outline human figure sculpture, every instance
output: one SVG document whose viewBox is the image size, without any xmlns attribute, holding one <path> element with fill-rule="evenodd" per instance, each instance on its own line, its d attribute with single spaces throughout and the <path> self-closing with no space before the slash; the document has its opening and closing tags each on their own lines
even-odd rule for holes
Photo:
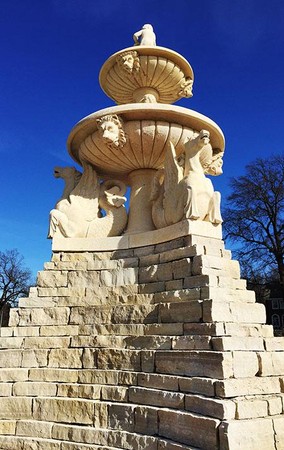
<svg viewBox="0 0 284 450">
<path fill-rule="evenodd" d="M 213 184 L 210 179 L 206 178 L 205 172 L 215 175 L 222 173 L 221 164 L 219 155 L 218 167 L 218 171 L 215 163 L 216 157 L 213 162 L 213 151 L 210 142 L 210 135 L 208 131 L 202 130 L 196 137 L 188 141 L 184 146 L 185 150 L 181 157 L 177 158 L 174 145 L 170 142 L 166 152 L 164 169 L 157 172 L 154 178 L 151 199 L 153 203 L 152 212 L 152 217 L 156 228 L 165 227 L 178 222 L 184 219 L 203 220 L 217 224 L 222 222 L 220 207 L 220 192 L 214 192 Z M 205 170 L 201 162 L 201 155 L 204 161 Z"/>
<path fill-rule="evenodd" d="M 148 24 L 144 24 L 146 25 L 143 25 L 142 29 L 134 33 L 133 37 L 134 41 L 134 45 L 147 46 L 156 46 L 156 36 L 153 30 L 153 29 L 152 25 Z"/>
<path fill-rule="evenodd" d="M 70 238 L 73 237 L 91 237 L 95 238 L 120 235 L 124 229 L 127 223 L 127 213 L 124 204 L 127 200 L 124 196 L 126 189 L 125 184 L 117 180 L 109 180 L 100 184 L 96 173 L 92 166 L 83 162 L 84 173 L 78 178 L 78 172 L 72 168 L 56 168 L 55 173 L 56 178 L 63 178 L 65 182 L 64 194 L 50 213 L 50 223 L 48 237 L 53 238 L 54 236 Z M 103 218 L 101 212 L 102 208 L 107 213 Z M 75 181 L 76 176 L 79 181 Z"/>
<path fill-rule="evenodd" d="M 98 129 L 100 133 L 102 138 L 105 142 L 108 147 L 112 150 L 116 150 L 123 147 L 126 142 L 126 136 L 123 127 L 123 122 L 121 118 L 116 115 L 107 115 L 97 119 Z"/>
</svg>

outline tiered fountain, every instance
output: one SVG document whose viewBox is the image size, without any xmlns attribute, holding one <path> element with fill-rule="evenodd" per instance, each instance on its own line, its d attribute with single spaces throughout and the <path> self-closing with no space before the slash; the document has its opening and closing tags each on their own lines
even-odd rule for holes
<svg viewBox="0 0 284 450">
<path fill-rule="evenodd" d="M 155 45 L 155 36 L 149 24 L 134 34 L 135 45 L 111 56 L 102 67 L 100 79 L 103 90 L 119 104 L 97 112 L 85 118 L 74 127 L 67 142 L 70 154 L 83 167 L 83 174 L 73 167 L 55 168 L 54 175 L 65 179 L 66 183 L 62 197 L 51 212 L 49 235 L 53 240 L 53 257 L 38 274 L 37 284 L 10 314 L 9 327 L 0 329 L 0 450 L 284 450 L 283 394 L 284 390 L 284 339 L 273 337 L 273 328 L 265 324 L 265 305 L 255 303 L 254 292 L 246 290 L 246 282 L 240 278 L 239 264 L 224 247 L 221 234 L 220 196 L 206 175 L 221 175 L 224 138 L 216 123 L 198 113 L 170 104 L 183 96 L 192 96 L 193 73 L 189 64 L 177 53 Z M 131 190 L 129 215 L 125 208 L 127 184 Z"/>
</svg>

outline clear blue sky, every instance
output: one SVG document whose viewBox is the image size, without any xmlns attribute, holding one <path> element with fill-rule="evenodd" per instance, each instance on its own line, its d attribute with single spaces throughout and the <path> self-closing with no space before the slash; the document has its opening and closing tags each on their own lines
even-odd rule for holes
<svg viewBox="0 0 284 450">
<path fill-rule="evenodd" d="M 86 115 L 114 104 L 99 88 L 98 73 L 105 60 L 116 51 L 132 45 L 132 35 L 145 23 L 151 23 L 156 33 L 158 45 L 170 48 L 183 55 L 191 64 L 195 73 L 194 96 L 176 103 L 208 116 L 222 128 L 226 139 L 226 152 L 224 158 L 224 175 L 213 180 L 216 189 L 220 190 L 224 199 L 228 193 L 229 178 L 243 173 L 245 165 L 256 158 L 283 152 L 284 86 L 284 5 L 282 0 L 178 0 L 146 0 L 142 1 L 128 0 L 0 0 L 0 28 L 1 50 L 0 89 L 0 153 L 2 170 L 1 187 L 0 250 L 15 248 L 24 256 L 26 264 L 35 274 L 51 256 L 51 242 L 46 239 L 49 213 L 62 193 L 63 183 L 53 178 L 53 167 L 57 165 L 74 165 L 66 150 L 66 140 L 73 125 Z"/>
</svg>

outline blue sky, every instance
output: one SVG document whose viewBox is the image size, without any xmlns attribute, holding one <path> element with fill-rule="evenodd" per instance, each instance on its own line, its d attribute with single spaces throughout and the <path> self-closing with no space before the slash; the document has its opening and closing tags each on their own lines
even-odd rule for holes
<svg viewBox="0 0 284 450">
<path fill-rule="evenodd" d="M 226 140 L 223 176 L 212 179 L 216 190 L 220 190 L 224 201 L 229 192 L 229 178 L 244 173 L 244 166 L 255 158 L 283 152 L 282 133 L 284 114 L 284 5 L 281 0 L 239 0 L 180 0 L 176 2 L 168 0 L 124 0 L 0 0 L 1 13 L 0 18 L 1 59 L 0 80 L 0 153 L 2 169 L 1 186 L 0 250 L 15 248 L 24 256 L 26 265 L 36 274 L 51 257 L 51 241 L 46 239 L 49 213 L 62 193 L 63 183 L 53 178 L 53 166 L 75 165 L 66 149 L 66 141 L 71 128 L 83 117 L 95 111 L 115 104 L 101 90 L 98 81 L 98 73 L 105 60 L 117 51 L 132 45 L 132 35 L 145 23 L 151 23 L 156 33 L 158 45 L 170 48 L 183 55 L 193 67 L 195 78 L 193 98 L 181 100 L 177 104 L 197 111 L 213 119 L 223 130 Z"/>
</svg>

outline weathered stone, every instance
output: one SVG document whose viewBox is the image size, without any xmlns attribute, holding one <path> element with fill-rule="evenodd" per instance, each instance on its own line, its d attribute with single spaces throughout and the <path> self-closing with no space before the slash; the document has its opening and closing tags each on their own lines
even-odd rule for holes
<svg viewBox="0 0 284 450">
<path fill-rule="evenodd" d="M 18 436 L 30 436 L 35 437 L 46 438 L 50 439 L 52 434 L 52 429 L 53 423 L 32 421 L 33 420 L 29 421 L 19 421 L 17 422 L 16 433 Z"/>
<path fill-rule="evenodd" d="M 268 403 L 266 399 L 256 398 L 250 397 L 248 398 L 239 399 L 234 400 L 236 405 L 236 419 L 250 419 L 262 417 L 268 417 Z"/>
<path fill-rule="evenodd" d="M 92 424 L 94 415 L 94 404 L 86 400 L 76 400 L 63 398 L 59 399 L 39 398 L 34 398 L 34 417 L 36 420 L 57 422 L 73 423 Z"/>
<path fill-rule="evenodd" d="M 186 378 L 178 378 L 179 388 L 180 391 L 204 395 L 210 397 L 214 397 L 215 395 L 215 382 L 216 380 L 210 378 L 194 377 L 190 378 L 184 377 Z"/>
<path fill-rule="evenodd" d="M 42 271 L 38 272 L 37 281 L 37 286 L 40 287 L 52 287 L 50 288 L 59 287 L 66 287 L 67 285 L 67 271 L 62 272 L 57 270 L 51 271 L 53 270 L 50 270 L 46 271 Z"/>
<path fill-rule="evenodd" d="M 259 375 L 262 376 L 267 376 L 282 375 L 284 372 L 284 352 L 261 352 L 257 354 L 259 363 Z"/>
<path fill-rule="evenodd" d="M 228 378 L 233 376 L 232 357 L 230 353 L 225 353 L 205 351 L 193 351 L 185 350 L 182 352 L 173 350 L 171 351 L 159 351 L 156 355 L 156 371 L 160 373 L 165 373 L 181 375 L 222 378 Z"/>
<path fill-rule="evenodd" d="M 119 405 L 111 404 L 109 407 L 109 427 L 113 429 L 128 431 L 134 431 L 135 421 L 134 415 L 135 407 L 131 405 L 122 405 L 124 404 Z"/>
<path fill-rule="evenodd" d="M 124 387 L 120 386 L 102 386 L 101 389 L 101 399 L 103 400 L 119 402 L 127 402 L 128 400 L 128 389 Z"/>
<path fill-rule="evenodd" d="M 211 341 L 211 337 L 209 336 L 181 336 L 174 338 L 172 342 L 172 348 L 176 350 L 209 350 L 212 348 Z"/>
<path fill-rule="evenodd" d="M 247 378 L 252 377 L 258 374 L 259 368 L 257 356 L 256 352 L 242 351 L 235 351 L 231 354 L 233 354 L 233 369 L 235 378 Z"/>
<path fill-rule="evenodd" d="M 0 404 L 0 419 L 30 419 L 32 415 L 32 398 L 26 398 L 2 397 Z"/>
<path fill-rule="evenodd" d="M 144 374 L 138 374 L 137 383 L 139 386 L 158 389 L 162 389 L 172 391 L 178 391 L 179 389 L 178 378 L 175 376 L 164 375 L 149 373 L 150 374 L 146 374 L 142 373 Z"/>
<path fill-rule="evenodd" d="M 135 423 L 134 430 L 136 433 L 140 433 L 148 435 L 154 435 L 158 434 L 158 415 L 157 410 L 156 408 L 144 407 L 136 407 L 135 410 Z"/>
<path fill-rule="evenodd" d="M 159 304 L 159 321 L 164 323 L 167 322 L 171 323 L 176 322 L 199 322 L 202 317 L 202 304 L 198 301 L 192 301 L 188 302 L 172 303 Z"/>
<path fill-rule="evenodd" d="M 212 398 L 211 400 L 210 398 L 198 395 L 189 395 L 189 394 L 185 396 L 185 409 L 191 412 L 197 413 L 206 416 L 213 417 L 218 419 L 225 420 L 234 419 L 236 416 L 236 407 L 235 403 L 231 400 L 223 400 Z"/>
<path fill-rule="evenodd" d="M 256 377 L 251 378 L 229 379 L 221 381 L 217 380 L 215 383 L 216 395 L 220 397 L 232 397 L 249 395 L 274 394 L 281 394 L 279 379 L 276 377 L 264 378 Z"/>
<path fill-rule="evenodd" d="M 105 350 L 100 348 L 98 351 L 97 363 L 97 367 L 100 369 L 136 370 L 138 371 L 141 370 L 141 360 L 139 351 L 131 350 L 121 350 L 111 349 Z"/>
<path fill-rule="evenodd" d="M 212 337 L 212 345 L 214 350 L 221 351 L 246 350 L 264 351 L 264 345 L 263 338 L 259 337 L 238 337 L 224 336 L 222 337 Z"/>
<path fill-rule="evenodd" d="M 264 419 L 253 419 L 249 420 L 231 421 L 221 423 L 220 428 L 220 447 L 225 450 L 240 448 L 238 449 L 255 450 L 255 449 L 262 450 L 275 450 L 274 439 L 274 433 L 272 424 L 272 420 Z"/>
<path fill-rule="evenodd" d="M 159 422 L 159 435 L 178 442 L 190 445 L 194 445 L 205 450 L 212 450 L 218 448 L 218 443 L 217 430 L 220 422 L 218 420 L 195 415 L 190 413 L 161 410 L 158 412 Z"/>
<path fill-rule="evenodd" d="M 13 386 L 13 395 L 16 396 L 21 396 L 25 397 L 34 396 L 45 396 L 47 397 L 52 396 L 56 396 L 57 391 L 57 387 L 56 384 L 44 382 L 16 382 Z"/>
<path fill-rule="evenodd" d="M 49 355 L 48 367 L 61 368 L 82 368 L 82 359 L 83 349 L 73 349 L 63 348 L 61 349 L 51 349 Z"/>
<path fill-rule="evenodd" d="M 0 435 L 14 435 L 16 430 L 16 420 L 0 420 Z M 1 444 L 1 440 L 0 442 Z"/>
<path fill-rule="evenodd" d="M 184 395 L 180 393 L 163 391 L 164 390 L 158 390 L 146 388 L 135 387 L 131 387 L 129 390 L 129 398 L 130 402 L 135 403 L 153 406 L 170 408 L 177 409 L 184 409 Z"/>
</svg>

